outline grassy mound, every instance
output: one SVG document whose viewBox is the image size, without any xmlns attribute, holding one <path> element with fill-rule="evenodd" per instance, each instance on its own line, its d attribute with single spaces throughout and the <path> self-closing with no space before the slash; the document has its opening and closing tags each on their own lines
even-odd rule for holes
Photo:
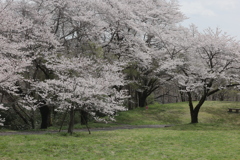
<svg viewBox="0 0 240 160">
<path fill-rule="evenodd" d="M 149 125 L 158 124 L 173 124 L 177 125 L 190 123 L 190 113 L 189 108 L 187 102 L 179 102 L 181 103 L 160 104 L 156 103 L 152 105 L 150 105 L 148 111 L 144 108 L 139 108 L 125 112 L 121 112 L 117 118 L 117 123 L 121 124 L 138 125 L 144 125 L 151 124 Z M 227 108 L 240 108 L 240 102 L 228 102 L 210 101 L 206 101 L 202 107 L 199 113 L 199 123 L 208 124 L 220 125 L 231 126 L 240 126 L 240 114 L 234 113 L 229 113 Z"/>
</svg>

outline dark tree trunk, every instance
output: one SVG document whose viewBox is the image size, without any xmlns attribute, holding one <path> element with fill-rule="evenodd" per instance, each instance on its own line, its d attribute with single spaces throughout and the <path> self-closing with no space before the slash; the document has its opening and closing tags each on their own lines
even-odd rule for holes
<svg viewBox="0 0 240 160">
<path fill-rule="evenodd" d="M 81 120 L 81 125 L 87 125 L 88 123 L 88 113 L 86 111 L 82 110 L 80 110 L 80 114 L 81 118 L 80 116 Z"/>
<path fill-rule="evenodd" d="M 75 112 L 73 106 L 70 110 L 70 119 L 68 129 L 68 133 L 72 134 L 73 132 L 74 122 L 74 118 Z"/>
<path fill-rule="evenodd" d="M 132 97 L 128 99 L 128 110 L 132 110 L 137 107 L 138 107 L 138 101 L 135 99 L 139 98 L 137 96 L 137 92 L 133 89 L 132 88 L 129 84 L 127 87 L 128 87 L 129 95 Z"/>
<path fill-rule="evenodd" d="M 190 92 L 187 93 L 189 100 L 188 98 L 190 111 L 191 119 L 191 123 L 198 123 L 198 115 L 201 107 L 205 101 L 207 97 L 207 94 L 205 94 L 203 95 L 198 103 L 194 109 L 192 98 L 192 96 Z"/>
<path fill-rule="evenodd" d="M 180 93 L 181 101 L 184 102 L 186 101 L 184 93 L 180 91 Z"/>
<path fill-rule="evenodd" d="M 145 107 L 146 105 L 146 98 L 144 97 L 140 98 L 139 99 L 139 107 Z"/>
<path fill-rule="evenodd" d="M 145 107 L 147 104 L 146 99 L 147 101 L 147 94 L 144 93 L 146 92 L 141 93 L 143 92 L 138 92 L 139 106 L 140 107 Z"/>
<path fill-rule="evenodd" d="M 198 116 L 199 110 L 193 109 L 195 110 L 191 111 L 190 115 L 191 113 L 191 123 L 198 123 Z"/>
<path fill-rule="evenodd" d="M 68 107 L 64 115 L 64 119 L 63 117 L 59 131 L 60 133 L 62 129 L 62 127 L 67 116 L 67 115 L 69 108 L 70 107 Z"/>
<path fill-rule="evenodd" d="M 47 105 L 43 105 L 43 106 L 39 108 L 41 115 L 42 120 L 41 125 L 41 129 L 47 129 L 48 125 L 49 127 L 50 117 L 51 116 L 50 113 L 51 113 L 49 107 Z"/>
<path fill-rule="evenodd" d="M 223 94 L 219 94 L 219 99 L 220 101 L 224 101 L 225 95 Z"/>
<path fill-rule="evenodd" d="M 48 116 L 48 127 L 53 126 L 52 117 L 52 108 L 50 106 L 49 109 L 50 112 Z"/>
</svg>

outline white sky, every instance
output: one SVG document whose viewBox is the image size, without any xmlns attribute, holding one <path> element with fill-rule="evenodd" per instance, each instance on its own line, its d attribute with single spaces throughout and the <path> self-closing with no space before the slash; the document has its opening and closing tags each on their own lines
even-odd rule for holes
<svg viewBox="0 0 240 160">
<path fill-rule="evenodd" d="M 214 29 L 218 27 L 219 28 L 224 32 L 226 32 L 230 35 L 237 38 L 239 41 L 240 39 L 240 0 L 178 0 L 181 10 L 189 19 L 185 20 L 183 23 L 184 26 L 189 26 L 190 24 L 194 24 L 198 27 L 200 31 L 209 27 Z"/>
</svg>

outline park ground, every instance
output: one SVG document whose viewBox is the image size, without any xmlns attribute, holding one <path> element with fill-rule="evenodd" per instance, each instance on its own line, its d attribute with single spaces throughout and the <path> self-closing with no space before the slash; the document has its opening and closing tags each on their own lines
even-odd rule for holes
<svg viewBox="0 0 240 160">
<path fill-rule="evenodd" d="M 51 128 L 43 134 L 16 134 L 0 136 L 0 160 L 9 160 L 16 159 L 21 160 L 36 159 L 43 160 L 68 159 L 79 160 L 84 159 L 109 160 L 114 159 L 118 160 L 133 159 L 157 159 L 163 159 L 203 160 L 240 159 L 240 145 L 239 141 L 240 135 L 240 127 L 239 114 L 235 113 L 229 113 L 227 108 L 240 108 L 240 103 L 236 102 L 221 102 L 207 101 L 201 109 L 199 117 L 199 124 L 189 124 L 190 120 L 188 107 L 186 102 L 167 104 L 157 104 L 149 105 L 148 110 L 142 108 L 120 113 L 116 122 L 107 124 L 91 123 L 90 128 L 116 128 L 121 126 L 164 125 L 171 125 L 171 127 L 123 129 L 115 130 L 95 131 L 90 134 L 87 132 L 76 132 L 80 126 L 76 125 L 76 131 L 72 136 L 63 131 L 60 133 L 53 133 L 54 128 Z M 1 129 L 0 132 L 9 132 Z"/>
</svg>

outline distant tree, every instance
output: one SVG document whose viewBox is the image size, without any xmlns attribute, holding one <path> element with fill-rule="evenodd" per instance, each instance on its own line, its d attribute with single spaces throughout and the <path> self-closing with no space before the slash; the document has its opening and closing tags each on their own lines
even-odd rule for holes
<svg viewBox="0 0 240 160">
<path fill-rule="evenodd" d="M 114 2 L 108 1 L 110 8 L 112 8 L 119 13 L 117 14 L 109 9 L 102 9 L 107 14 L 100 14 L 108 20 L 109 26 L 105 29 L 103 50 L 104 48 L 106 58 L 110 53 L 113 54 L 117 57 L 116 61 L 123 61 L 127 64 L 123 72 L 127 75 L 129 82 L 128 89 L 132 97 L 130 102 L 131 108 L 138 107 L 145 107 L 147 97 L 153 93 L 164 81 L 169 79 L 169 76 L 162 72 L 157 72 L 158 62 L 161 61 L 161 57 L 165 54 L 164 43 L 169 40 L 171 36 L 178 32 L 178 23 L 184 20 L 184 16 L 178 9 L 178 5 L 176 1 L 158 0 L 160 1 L 147 0 L 145 1 L 139 0 L 137 1 L 124 1 Z M 106 5 L 98 5 L 105 8 Z"/>
<path fill-rule="evenodd" d="M 187 93 L 188 98 L 191 117 L 191 123 L 198 123 L 198 114 L 200 109 L 205 101 L 206 101 L 207 97 L 221 90 L 239 85 L 239 78 L 240 59 L 239 54 L 240 50 L 240 46 L 238 41 L 224 33 L 219 29 L 214 30 L 210 29 L 206 29 L 203 33 L 199 33 L 196 27 L 192 26 L 187 34 L 187 30 L 182 36 L 182 40 L 180 40 L 186 44 L 182 43 L 180 52 L 172 56 L 172 61 L 167 61 L 164 66 L 168 71 L 168 73 L 172 75 L 177 82 L 181 90 L 179 91 Z M 194 106 L 193 101 L 193 94 L 197 94 L 200 98 L 196 106 Z"/>
</svg>

